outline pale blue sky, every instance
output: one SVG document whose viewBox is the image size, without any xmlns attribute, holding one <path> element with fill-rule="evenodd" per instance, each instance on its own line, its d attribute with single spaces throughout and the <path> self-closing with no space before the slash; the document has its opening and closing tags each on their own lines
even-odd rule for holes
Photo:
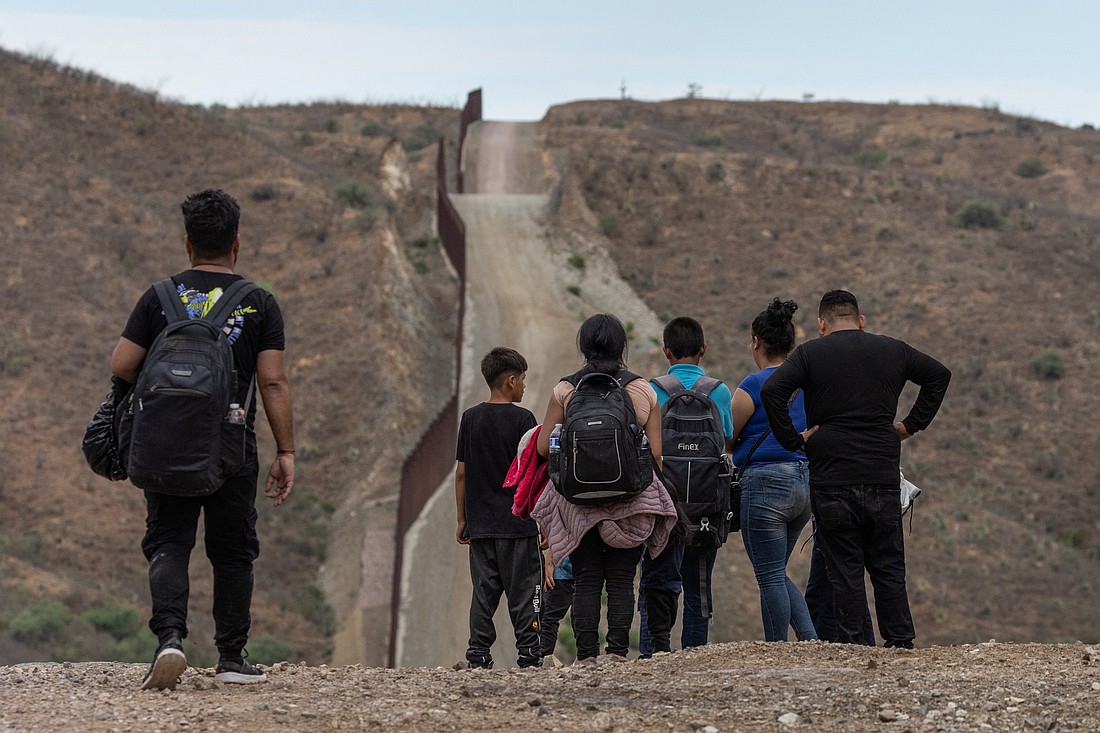
<svg viewBox="0 0 1100 733">
<path fill-rule="evenodd" d="M 799 99 L 810 93 L 818 100 L 929 102 L 998 106 L 1004 111 L 1076 126 L 1087 122 L 1100 127 L 1100 54 L 1095 49 L 1100 23 L 1100 3 L 1095 0 L 1000 1 L 930 0 L 920 3 L 893 3 L 885 0 L 691 1 L 558 0 L 537 5 L 519 0 L 468 0 L 464 2 L 313 0 L 309 2 L 242 0 L 172 2 L 41 0 L 0 0 L 0 48 L 51 55 L 54 59 L 190 103 L 241 105 L 340 99 L 356 103 L 401 102 L 461 105 L 469 89 L 484 87 L 486 116 L 495 119 L 539 119 L 550 105 L 579 99 L 618 98 L 622 81 L 633 99 L 656 100 L 685 96 L 690 82 L 702 86 L 702 96 L 723 99 Z"/>
</svg>

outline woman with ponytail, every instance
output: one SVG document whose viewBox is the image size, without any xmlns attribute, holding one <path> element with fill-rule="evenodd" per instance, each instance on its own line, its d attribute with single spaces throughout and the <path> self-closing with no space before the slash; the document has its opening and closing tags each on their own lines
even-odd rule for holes
<svg viewBox="0 0 1100 733">
<path fill-rule="evenodd" d="M 766 641 L 787 641 L 789 627 L 793 627 L 798 640 L 818 639 L 803 595 L 787 574 L 787 563 L 810 516 L 808 465 L 805 454 L 785 450 L 770 433 L 769 421 L 760 398 L 761 386 L 795 347 L 795 334 L 792 318 L 798 306 L 795 302 L 775 299 L 752 322 L 751 352 L 759 371 L 745 377 L 733 394 L 732 409 L 737 443 L 733 455 L 734 464 L 742 471 L 741 536 L 758 583 L 764 632 Z M 796 430 L 807 428 L 802 393 L 797 392 L 789 408 Z"/>
</svg>

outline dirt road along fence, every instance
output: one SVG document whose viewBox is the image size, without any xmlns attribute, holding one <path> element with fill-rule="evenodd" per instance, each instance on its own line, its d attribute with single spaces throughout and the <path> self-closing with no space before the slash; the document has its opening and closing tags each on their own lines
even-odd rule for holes
<svg viewBox="0 0 1100 733">
<path fill-rule="evenodd" d="M 389 650 L 389 666 L 396 666 L 397 637 L 400 608 L 404 540 L 407 532 L 437 488 L 454 467 L 454 448 L 457 442 L 466 292 L 466 228 L 448 195 L 446 141 L 441 139 L 438 146 L 437 169 L 437 229 L 443 248 L 459 276 L 459 286 L 455 340 L 455 373 L 451 397 L 424 433 L 403 464 L 395 530 L 395 559 L 392 586 Z M 469 93 L 461 118 L 460 136 L 457 147 L 457 182 L 459 193 L 462 189 L 461 153 L 468 126 L 482 117 L 481 89 Z"/>
</svg>

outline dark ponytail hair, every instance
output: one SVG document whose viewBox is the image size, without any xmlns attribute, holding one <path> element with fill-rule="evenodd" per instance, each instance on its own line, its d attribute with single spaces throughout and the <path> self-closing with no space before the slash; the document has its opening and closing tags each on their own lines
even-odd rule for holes
<svg viewBox="0 0 1100 733">
<path fill-rule="evenodd" d="M 764 347 L 765 354 L 769 357 L 786 356 L 795 347 L 795 331 L 792 321 L 793 315 L 798 308 L 797 304 L 793 301 L 782 301 L 778 298 L 774 298 L 767 308 L 756 317 L 752 324 L 752 335 L 760 339 Z"/>
<path fill-rule="evenodd" d="M 626 331 L 621 321 L 612 314 L 597 314 L 586 319 L 579 329 L 577 337 L 577 348 L 587 361 L 580 374 L 597 372 L 614 375 L 626 366 L 624 358 L 627 346 Z"/>
</svg>

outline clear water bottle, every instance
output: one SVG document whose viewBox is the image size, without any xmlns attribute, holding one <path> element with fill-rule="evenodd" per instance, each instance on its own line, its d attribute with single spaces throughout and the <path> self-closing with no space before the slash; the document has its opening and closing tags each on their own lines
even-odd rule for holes
<svg viewBox="0 0 1100 733">
<path fill-rule="evenodd" d="M 241 407 L 239 403 L 230 403 L 227 419 L 230 424 L 240 425 L 244 425 L 246 419 L 245 410 Z"/>
<path fill-rule="evenodd" d="M 549 446 L 548 451 L 551 456 L 560 453 L 561 447 L 561 440 L 562 424 L 559 423 L 555 425 L 549 439 Z"/>
</svg>

